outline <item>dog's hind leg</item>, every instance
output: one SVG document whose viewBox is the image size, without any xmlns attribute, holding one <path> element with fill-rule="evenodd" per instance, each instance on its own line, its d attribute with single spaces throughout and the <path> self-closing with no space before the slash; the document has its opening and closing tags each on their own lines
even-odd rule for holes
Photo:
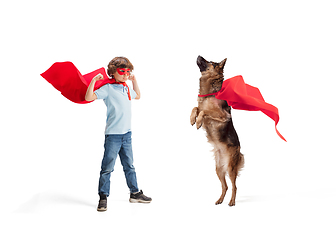
<svg viewBox="0 0 336 240">
<path fill-rule="evenodd" d="M 238 173 L 237 169 L 230 169 L 229 171 L 229 175 L 232 185 L 232 194 L 231 199 L 229 203 L 229 206 L 234 206 L 235 204 L 236 195 L 237 189 L 236 184 L 236 180 Z"/>
<path fill-rule="evenodd" d="M 226 173 L 224 167 L 225 166 L 217 167 L 216 165 L 216 172 L 219 179 L 221 183 L 222 189 L 222 193 L 220 197 L 216 202 L 215 204 L 217 205 L 222 203 L 226 194 L 228 188 L 225 178 Z"/>
<path fill-rule="evenodd" d="M 244 158 L 243 154 L 240 153 L 240 147 L 235 147 L 237 148 L 231 148 L 231 157 L 232 155 L 228 168 L 228 174 L 230 178 L 232 185 L 232 195 L 231 199 L 229 203 L 229 206 L 234 206 L 235 204 L 237 188 L 236 185 L 236 180 L 239 173 L 240 169 L 242 169 L 244 165 Z"/>
</svg>

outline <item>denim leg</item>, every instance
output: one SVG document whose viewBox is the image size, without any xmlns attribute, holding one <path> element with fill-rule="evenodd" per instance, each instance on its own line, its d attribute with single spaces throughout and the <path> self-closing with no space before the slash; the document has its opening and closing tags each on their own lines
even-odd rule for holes
<svg viewBox="0 0 336 240">
<path fill-rule="evenodd" d="M 132 143 L 131 132 L 127 132 L 129 133 L 125 134 L 123 140 L 122 145 L 120 149 L 119 155 L 125 176 L 127 184 L 132 194 L 139 191 L 138 187 L 135 169 L 133 165 L 133 158 Z"/>
<path fill-rule="evenodd" d="M 122 137 L 117 135 L 107 135 L 105 136 L 105 140 L 104 149 L 105 147 L 104 156 L 102 161 L 101 168 L 99 182 L 99 187 L 98 192 L 99 194 L 103 194 L 107 196 L 109 196 L 110 190 L 110 178 L 111 172 L 113 172 L 117 156 L 122 144 Z"/>
</svg>

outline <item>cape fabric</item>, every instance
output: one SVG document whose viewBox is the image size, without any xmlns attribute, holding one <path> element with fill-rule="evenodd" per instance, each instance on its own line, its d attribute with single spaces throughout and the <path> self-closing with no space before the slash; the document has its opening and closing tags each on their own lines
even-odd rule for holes
<svg viewBox="0 0 336 240">
<path fill-rule="evenodd" d="M 221 90 L 219 92 L 203 95 L 199 95 L 199 97 L 205 97 L 211 95 L 215 95 L 216 99 L 226 100 L 229 106 L 235 109 L 253 111 L 261 111 L 275 121 L 275 129 L 280 138 L 286 141 L 286 140 L 279 132 L 276 127 L 279 121 L 279 117 L 278 108 L 268 103 L 266 103 L 261 93 L 258 88 L 252 86 L 245 83 L 242 76 L 239 75 L 223 81 Z"/>
<path fill-rule="evenodd" d="M 62 95 L 71 101 L 76 103 L 83 104 L 90 103 L 85 100 L 86 91 L 93 77 L 100 73 L 105 77 L 101 80 L 98 80 L 95 84 L 94 91 L 104 85 L 108 83 L 116 83 L 114 79 L 110 79 L 107 75 L 105 70 L 103 67 L 84 75 L 83 76 L 72 62 L 55 62 L 49 69 L 40 75 L 62 93 Z"/>
</svg>

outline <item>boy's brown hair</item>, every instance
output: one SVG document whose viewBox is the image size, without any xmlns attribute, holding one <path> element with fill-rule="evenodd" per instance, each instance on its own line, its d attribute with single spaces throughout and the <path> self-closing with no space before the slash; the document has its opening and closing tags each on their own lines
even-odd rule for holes
<svg viewBox="0 0 336 240">
<path fill-rule="evenodd" d="M 117 68 L 129 68 L 131 72 L 134 68 L 131 62 L 125 57 L 115 57 L 109 62 L 107 72 L 110 77 L 113 77 L 113 74 L 116 72 Z"/>
</svg>

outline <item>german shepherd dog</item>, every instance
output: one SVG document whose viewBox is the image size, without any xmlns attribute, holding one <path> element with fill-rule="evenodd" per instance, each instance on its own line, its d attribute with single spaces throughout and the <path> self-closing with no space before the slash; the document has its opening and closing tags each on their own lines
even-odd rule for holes
<svg viewBox="0 0 336 240">
<path fill-rule="evenodd" d="M 227 172 L 232 184 L 232 196 L 228 206 L 235 206 L 236 193 L 237 189 L 236 184 L 236 179 L 240 170 L 244 165 L 244 157 L 240 150 L 240 144 L 237 133 L 234 128 L 231 116 L 231 108 L 225 100 L 219 100 L 212 95 L 204 97 L 198 97 L 198 107 L 193 108 L 190 118 L 191 125 L 196 124 L 197 129 L 203 127 L 207 134 L 208 142 L 212 144 L 216 163 L 216 172 L 222 187 L 222 193 L 220 197 L 216 202 L 216 205 L 222 203 L 228 188 L 225 178 Z M 197 64 L 201 72 L 199 94 L 204 95 L 217 92 L 221 89 L 224 78 L 223 73 L 223 69 L 227 59 L 225 59 L 219 63 L 208 61 L 199 55 L 197 59 Z"/>
</svg>

